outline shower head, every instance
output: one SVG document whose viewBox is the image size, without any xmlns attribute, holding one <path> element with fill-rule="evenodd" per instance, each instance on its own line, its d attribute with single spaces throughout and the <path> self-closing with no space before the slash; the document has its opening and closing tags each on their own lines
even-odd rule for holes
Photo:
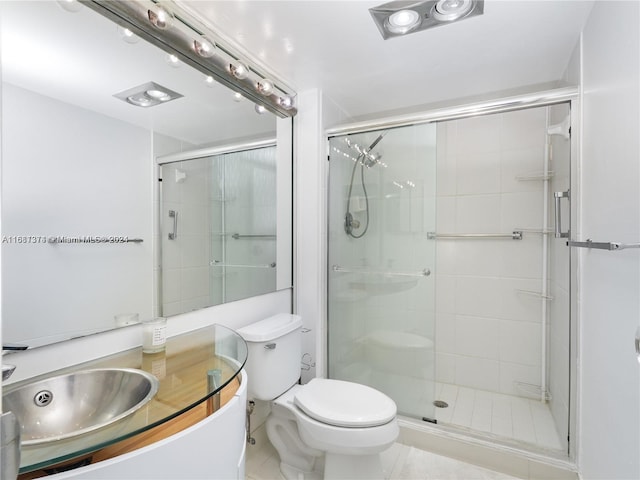
<svg viewBox="0 0 640 480">
<path fill-rule="evenodd" d="M 368 150 L 371 151 L 382 139 L 386 134 L 388 132 L 384 131 L 379 135 L 369 147 Z"/>
<path fill-rule="evenodd" d="M 345 140 L 348 146 L 356 150 L 359 154 L 356 161 L 369 168 L 379 163 L 379 161 L 382 155 L 378 153 L 372 153 L 372 151 L 387 133 L 387 131 L 384 131 L 366 148 L 361 147 L 358 143 L 352 143 L 347 137 Z"/>
</svg>

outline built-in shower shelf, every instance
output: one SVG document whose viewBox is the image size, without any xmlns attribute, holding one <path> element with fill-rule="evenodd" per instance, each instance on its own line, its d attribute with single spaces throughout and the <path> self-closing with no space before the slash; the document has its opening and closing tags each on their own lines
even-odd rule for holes
<svg viewBox="0 0 640 480">
<path fill-rule="evenodd" d="M 516 289 L 515 291 L 520 294 L 532 296 L 550 301 L 553 300 L 553 297 L 548 295 L 544 295 L 540 292 L 528 290 Z"/>
<path fill-rule="evenodd" d="M 517 176 L 514 178 L 519 181 L 545 181 L 549 180 L 554 177 L 554 173 L 555 172 L 551 171 L 546 174 L 536 173 L 529 174 Z"/>
</svg>

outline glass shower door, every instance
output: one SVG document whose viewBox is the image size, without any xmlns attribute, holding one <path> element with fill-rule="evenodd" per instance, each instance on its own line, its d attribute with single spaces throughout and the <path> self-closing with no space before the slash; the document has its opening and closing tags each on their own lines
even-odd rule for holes
<svg viewBox="0 0 640 480">
<path fill-rule="evenodd" d="M 330 378 L 352 381 L 372 386 L 393 398 L 400 414 L 430 420 L 435 418 L 433 403 L 434 399 L 435 263 L 435 241 L 429 239 L 429 232 L 435 231 L 436 209 L 436 124 L 423 124 L 335 137 L 330 140 L 330 153 L 328 255 L 328 370 Z"/>
</svg>

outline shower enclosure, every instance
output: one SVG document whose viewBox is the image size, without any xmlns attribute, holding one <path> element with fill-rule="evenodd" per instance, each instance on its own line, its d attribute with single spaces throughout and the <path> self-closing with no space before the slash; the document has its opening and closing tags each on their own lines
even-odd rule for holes
<svg viewBox="0 0 640 480">
<path fill-rule="evenodd" d="M 196 150 L 192 156 L 187 152 L 179 155 L 186 160 L 168 162 L 161 165 L 162 189 L 161 193 L 162 243 L 162 311 L 165 316 L 263 294 L 276 290 L 276 222 L 277 168 L 276 145 L 265 141 L 266 145 L 247 147 L 235 150 L 209 149 L 217 153 Z"/>
<path fill-rule="evenodd" d="M 401 415 L 524 448 L 562 455 L 569 451 L 571 358 L 570 303 L 570 257 L 566 242 L 569 215 L 570 179 L 569 102 L 481 115 L 469 115 L 330 137 L 328 259 L 328 376 L 363 383 L 383 391 L 394 399 Z"/>
</svg>

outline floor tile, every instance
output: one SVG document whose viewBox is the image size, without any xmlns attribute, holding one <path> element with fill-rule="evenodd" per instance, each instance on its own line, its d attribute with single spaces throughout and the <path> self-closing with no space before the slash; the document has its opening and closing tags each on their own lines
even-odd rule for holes
<svg viewBox="0 0 640 480">
<path fill-rule="evenodd" d="M 385 479 L 392 480 L 517 480 L 516 477 L 507 475 L 412 447 L 397 443 L 381 454 Z M 247 452 L 246 469 L 246 480 L 285 480 L 279 470 L 279 459 L 274 449 L 268 444 L 258 448 L 250 447 Z"/>
</svg>

